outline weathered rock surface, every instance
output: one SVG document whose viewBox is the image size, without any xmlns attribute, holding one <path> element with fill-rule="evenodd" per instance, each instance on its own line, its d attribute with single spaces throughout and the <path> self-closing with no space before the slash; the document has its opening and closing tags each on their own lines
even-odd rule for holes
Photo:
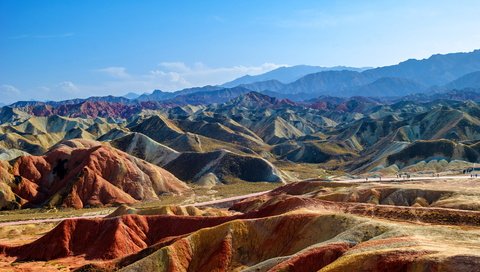
<svg viewBox="0 0 480 272">
<path fill-rule="evenodd" d="M 99 142 L 84 140 L 71 140 L 56 146 L 43 156 L 27 156 L 19 157 L 13 164 L 13 173 L 16 177 L 16 185 L 13 191 L 22 198 L 25 206 L 40 206 L 44 205 L 55 206 L 63 206 L 79 208 L 87 206 L 95 206 L 120 203 L 133 203 L 139 201 L 157 199 L 160 194 L 181 194 L 189 191 L 188 186 L 166 170 Z"/>
<path fill-rule="evenodd" d="M 386 187 L 379 193 L 366 185 L 348 185 L 324 182 L 300 182 L 283 186 L 266 194 L 249 198 L 234 204 L 230 209 L 237 213 L 223 213 L 213 210 L 208 215 L 208 209 L 202 210 L 191 207 L 167 207 L 150 210 L 137 210 L 125 206 L 119 208 L 107 219 L 80 219 L 66 220 L 35 242 L 17 246 L 0 246 L 1 253 L 19 261 L 50 260 L 74 256 L 92 261 L 91 265 L 83 266 L 80 271 L 99 269 L 106 271 L 231 271 L 235 270 L 256 271 L 412 271 L 474 271 L 480 263 L 480 214 L 476 211 L 415 206 L 403 206 L 402 200 L 385 206 L 366 202 L 374 195 L 397 200 L 414 195 L 423 195 L 427 204 L 446 192 L 411 191 L 402 196 L 399 191 Z"/>
</svg>

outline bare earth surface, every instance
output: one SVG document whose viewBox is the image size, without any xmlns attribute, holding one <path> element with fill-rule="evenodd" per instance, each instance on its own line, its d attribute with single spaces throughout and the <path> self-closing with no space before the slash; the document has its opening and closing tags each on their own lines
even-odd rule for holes
<svg viewBox="0 0 480 272">
<path fill-rule="evenodd" d="M 0 271 L 105 271 L 332 271 L 474 271 L 480 264 L 480 198 L 479 179 L 473 179 L 468 176 L 443 176 L 439 177 L 414 177 L 409 180 L 396 178 L 340 180 L 336 181 L 307 181 L 288 184 L 272 190 L 187 205 L 169 205 L 161 207 L 134 207 L 122 206 L 109 216 L 101 214 L 94 215 L 7 222 L 0 223 Z"/>
</svg>

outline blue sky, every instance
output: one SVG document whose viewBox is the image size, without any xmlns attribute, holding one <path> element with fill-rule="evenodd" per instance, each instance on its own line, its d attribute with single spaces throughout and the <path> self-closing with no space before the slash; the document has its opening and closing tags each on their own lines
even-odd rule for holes
<svg viewBox="0 0 480 272">
<path fill-rule="evenodd" d="M 131 91 L 141 93 L 159 89 L 170 91 L 187 87 L 223 83 L 245 74 L 259 74 L 283 65 L 307 64 L 325 66 L 345 65 L 352 66 L 378 66 L 394 64 L 409 58 L 425 58 L 435 53 L 466 52 L 480 47 L 480 1 L 384 1 L 263 0 L 225 1 L 139 1 L 113 0 L 94 1 L 84 0 L 42 1 L 0 0 L 0 102 L 7 103 L 18 100 L 46 100 L 109 94 L 122 95 Z"/>
</svg>

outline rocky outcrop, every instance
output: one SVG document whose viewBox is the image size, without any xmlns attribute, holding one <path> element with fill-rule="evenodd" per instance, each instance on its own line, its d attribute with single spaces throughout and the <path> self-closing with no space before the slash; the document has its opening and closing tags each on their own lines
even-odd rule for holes
<svg viewBox="0 0 480 272">
<path fill-rule="evenodd" d="M 11 173 L 11 166 L 6 161 L 0 160 L 0 210 L 6 209 L 8 210 L 21 208 L 17 198 L 12 190 L 12 186 L 15 181 L 15 177 Z"/>
<path fill-rule="evenodd" d="M 173 173 L 182 180 L 197 182 L 198 181 L 204 182 L 207 174 L 212 174 L 222 182 L 227 183 L 232 179 L 238 179 L 251 182 L 284 182 L 280 172 L 269 162 L 263 158 L 236 154 L 225 150 L 216 151 L 203 153 L 185 152 L 164 166 L 164 168 Z M 184 167 L 188 164 L 188 168 Z"/>
<path fill-rule="evenodd" d="M 189 191 L 188 186 L 166 170 L 141 160 L 121 151 L 95 141 L 79 140 L 71 140 L 56 146 L 43 156 L 29 156 L 19 157 L 13 164 L 13 174 L 17 177 L 14 192 L 23 199 L 25 206 L 40 206 L 44 205 L 55 206 L 63 206 L 79 208 L 89 206 L 109 205 L 119 203 L 133 203 L 139 201 L 157 199 L 160 194 L 181 194 Z"/>
<path fill-rule="evenodd" d="M 134 132 L 125 136 L 121 137 L 109 142 L 113 146 L 129 154 L 142 159 L 159 166 L 163 166 L 180 156 L 180 153 L 171 148 L 170 148 L 155 141 L 143 134 Z"/>
</svg>

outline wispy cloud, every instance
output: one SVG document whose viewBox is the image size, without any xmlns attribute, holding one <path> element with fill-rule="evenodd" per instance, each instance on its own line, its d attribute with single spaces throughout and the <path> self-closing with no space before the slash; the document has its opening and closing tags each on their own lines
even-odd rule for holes
<svg viewBox="0 0 480 272">
<path fill-rule="evenodd" d="M 112 67 L 108 67 L 95 70 L 102 73 L 103 73 L 115 78 L 127 78 L 131 77 L 128 73 L 126 68 L 125 67 L 115 66 L 110 66 Z"/>
<path fill-rule="evenodd" d="M 181 62 L 160 62 L 158 66 L 163 68 L 167 70 L 167 71 L 180 72 L 187 72 L 191 71 L 191 68 L 186 65 L 185 63 Z"/>
<path fill-rule="evenodd" d="M 247 66 L 211 67 L 199 62 L 189 65 L 183 62 L 175 61 L 177 62 L 160 62 L 157 67 L 143 74 L 132 74 L 127 72 L 127 68 L 118 66 L 113 66 L 94 70 L 98 72 L 109 76 L 109 79 L 105 81 L 96 87 L 92 86 L 87 89 L 96 89 L 100 91 L 108 90 L 117 94 L 120 94 L 127 91 L 134 91 L 141 92 L 150 91 L 154 89 L 160 89 L 170 91 L 196 86 L 215 85 L 221 84 L 247 74 L 254 75 L 263 73 L 286 65 L 282 65 L 271 63 L 266 63 L 256 66 Z"/>
<path fill-rule="evenodd" d="M 192 65 L 188 65 L 182 62 L 162 62 L 157 69 L 152 70 L 149 74 L 153 76 L 160 76 L 168 82 L 162 82 L 166 90 L 175 90 L 180 88 L 184 88 L 196 86 L 213 85 L 221 84 L 243 75 L 248 74 L 253 75 L 263 73 L 286 65 L 280 65 L 272 63 L 267 63 L 257 66 L 245 66 L 215 67 L 210 67 L 200 62 L 195 63 Z"/>
<path fill-rule="evenodd" d="M 13 85 L 3 84 L 4 85 L 0 85 L 0 94 L 3 95 L 8 95 L 13 94 L 17 95 L 20 94 L 20 90 L 14 86 Z"/>
<path fill-rule="evenodd" d="M 21 39 L 47 39 L 62 38 L 66 38 L 74 36 L 74 33 L 70 32 L 66 33 L 56 34 L 23 34 L 15 36 L 9 37 L 9 39 L 14 39 L 12 40 Z"/>
<path fill-rule="evenodd" d="M 64 81 L 55 85 L 55 88 L 63 92 L 65 92 L 73 94 L 79 93 L 80 89 L 74 83 L 70 81 Z"/>
<path fill-rule="evenodd" d="M 11 103 L 21 99 L 22 97 L 21 91 L 16 87 L 12 85 L 8 84 L 4 84 L 0 85 L 0 92 L 1 102 L 7 103 Z"/>
<path fill-rule="evenodd" d="M 41 101 L 52 100 L 61 100 L 75 98 L 85 98 L 91 96 L 114 95 L 120 96 L 132 91 L 138 93 L 150 92 L 155 89 L 160 89 L 166 91 L 172 91 L 190 87 L 221 84 L 247 74 L 254 75 L 266 72 L 285 65 L 281 65 L 272 63 L 266 63 L 256 66 L 243 66 L 211 67 L 199 62 L 190 65 L 183 62 L 162 62 L 149 71 L 138 74 L 129 73 L 127 67 L 117 66 L 111 66 L 93 70 L 95 72 L 106 77 L 95 82 L 81 82 L 66 80 L 54 83 L 30 88 L 20 89 L 13 85 L 9 84 L 0 85 L 0 102 L 7 103 L 12 103 L 21 100 L 37 100 Z"/>
<path fill-rule="evenodd" d="M 73 82 L 68 80 L 63 81 L 47 85 L 39 86 L 31 88 L 22 90 L 22 94 L 23 100 L 30 100 L 47 101 L 51 100 L 56 101 L 74 98 L 80 98 L 94 95 L 94 93 L 89 93 L 89 90 L 84 90 L 84 87 Z"/>
</svg>

